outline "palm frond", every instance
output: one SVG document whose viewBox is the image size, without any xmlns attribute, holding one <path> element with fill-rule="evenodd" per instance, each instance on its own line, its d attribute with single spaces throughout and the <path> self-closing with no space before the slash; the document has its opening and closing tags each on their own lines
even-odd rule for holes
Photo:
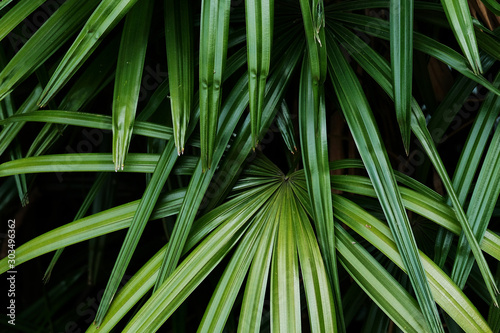
<svg viewBox="0 0 500 333">
<path fill-rule="evenodd" d="M 383 332 L 395 330 L 409 332 L 498 332 L 497 290 L 500 264 L 499 203 L 500 190 L 498 113 L 499 101 L 500 20 L 494 17 L 500 11 L 495 1 L 301 0 L 297 2 L 269 0 L 102 0 L 80 1 L 0 0 L 0 214 L 7 221 L 0 275 L 17 271 L 30 281 L 45 274 L 45 285 L 16 289 L 16 297 L 30 304 L 16 309 L 16 327 L 24 332 L 78 330 L 91 332 L 186 331 L 196 322 L 198 331 L 264 332 L 268 331 Z M 1 325 L 9 331 L 12 320 Z M 44 254 L 54 255 L 50 264 Z"/>
</svg>

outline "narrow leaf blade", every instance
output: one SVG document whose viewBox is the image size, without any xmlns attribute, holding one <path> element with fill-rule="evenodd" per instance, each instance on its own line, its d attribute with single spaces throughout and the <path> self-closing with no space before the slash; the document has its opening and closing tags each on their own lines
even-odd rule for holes
<svg viewBox="0 0 500 333">
<path fill-rule="evenodd" d="M 166 46 L 171 108 L 175 144 L 179 154 L 184 153 L 185 135 L 189 121 L 192 106 L 194 90 L 194 62 L 193 39 L 192 16 L 189 1 L 183 1 L 167 0 L 165 3 L 165 16 Z"/>
<path fill-rule="evenodd" d="M 211 167 L 216 141 L 217 126 L 221 101 L 222 75 L 225 65 L 227 50 L 230 4 L 230 0 L 203 0 L 201 9 L 200 28 L 201 32 L 200 39 L 200 47 L 199 64 L 200 72 L 199 76 L 200 96 L 200 123 L 201 151 L 202 169 L 206 170 Z"/>
<path fill-rule="evenodd" d="M 96 6 L 99 0 L 80 1 L 76 0 L 69 0 L 62 5 L 35 33 L 16 54 L 2 71 L 0 74 L 0 99 L 4 98 L 15 86 L 30 75 L 42 64 L 73 35 Z"/>
<path fill-rule="evenodd" d="M 397 118 L 405 149 L 409 153 L 410 138 L 411 134 L 410 125 L 411 104 L 412 92 L 413 52 L 413 1 L 401 0 L 390 0 L 390 46 L 392 74 L 394 93 L 394 100 Z"/>
<path fill-rule="evenodd" d="M 272 25 L 274 6 L 274 0 L 250 0 L 245 2 L 246 32 L 247 30 L 247 56 L 249 80 L 249 105 L 251 118 L 252 138 L 254 148 L 258 143 L 258 136 L 260 132 L 266 82 L 269 71 L 271 56 L 272 33 L 273 29 Z"/>
<path fill-rule="evenodd" d="M 469 8 L 466 0 L 441 0 L 444 10 L 457 40 L 471 67 L 474 73 L 478 74 L 482 72 L 482 69 L 479 54 L 471 16 L 468 8 Z"/>
<path fill-rule="evenodd" d="M 430 330 L 434 332 L 442 332 L 443 330 L 433 298 L 430 292 L 429 285 L 422 266 L 415 241 L 408 218 L 401 200 L 401 196 L 396 184 L 392 170 L 372 113 L 357 80 L 336 43 L 326 43 L 329 54 L 328 58 L 331 67 L 329 71 L 340 103 L 352 134 L 369 175 L 372 180 L 385 215 L 394 235 L 409 275 L 419 303 Z"/>
<path fill-rule="evenodd" d="M 153 10 L 153 1 L 149 0 L 140 0 L 137 6 L 134 6 L 127 15 L 122 33 L 115 80 L 112 111 L 113 127 L 113 160 L 115 164 L 115 170 L 123 170 L 130 143 L 140 91 L 145 58 L 148 41 L 150 22 Z"/>
<path fill-rule="evenodd" d="M 91 54 L 102 41 L 105 34 L 116 25 L 121 18 L 126 14 L 138 0 L 103 0 L 95 10 L 68 51 L 65 55 L 47 84 L 41 97 L 37 103 L 42 106 L 46 105 L 49 101 L 68 81 L 75 73 L 76 71 Z"/>
</svg>

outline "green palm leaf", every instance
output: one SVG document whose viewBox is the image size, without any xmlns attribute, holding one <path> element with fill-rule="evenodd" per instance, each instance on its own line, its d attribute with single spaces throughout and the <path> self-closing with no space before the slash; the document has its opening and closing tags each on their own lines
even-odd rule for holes
<svg viewBox="0 0 500 333">
<path fill-rule="evenodd" d="M 78 220 L 64 225 L 51 231 L 37 237 L 24 244 L 16 249 L 16 266 L 39 256 L 56 250 L 62 247 L 66 247 L 102 235 L 130 227 L 131 222 L 140 200 L 136 200 Z M 180 205 L 185 194 L 185 189 L 181 189 L 164 195 L 159 199 L 151 218 L 152 220 L 173 215 L 178 213 Z M 3 273 L 9 269 L 7 257 L 0 260 L 0 272 Z"/>
<path fill-rule="evenodd" d="M 473 192 L 467 212 L 471 224 L 471 228 L 477 240 L 480 241 L 483 237 L 492 215 L 498 197 L 500 193 L 500 176 L 499 172 L 500 164 L 500 131 L 497 127 L 486 155 Z M 456 259 L 455 260 L 451 276 L 460 288 L 464 287 L 474 263 L 474 255 L 470 252 L 471 248 L 467 241 L 466 234 L 462 234 L 459 240 Z M 497 303 L 496 296 L 493 300 L 493 304 Z M 496 286 L 494 280 L 492 285 Z"/>
<path fill-rule="evenodd" d="M 189 121 L 194 91 L 194 66 L 193 43 L 192 20 L 191 6 L 188 1 L 165 0 L 165 22 L 168 74 L 170 85 L 170 99 L 175 143 L 179 154 L 184 153 L 185 134 Z"/>
<path fill-rule="evenodd" d="M 77 111 L 83 108 L 110 82 L 114 79 L 114 70 L 119 40 L 115 38 L 102 50 L 71 87 L 59 105 L 59 109 Z M 34 156 L 38 156 L 46 152 L 54 145 L 66 128 L 66 126 L 59 126 L 52 123 L 48 122 L 38 134 L 36 139 L 34 140 L 25 156 L 27 157 Z"/>
<path fill-rule="evenodd" d="M 221 101 L 222 75 L 224 70 L 227 52 L 228 33 L 230 6 L 230 0 L 225 0 L 221 1 L 215 0 L 202 0 L 200 24 L 201 35 L 200 36 L 200 47 L 199 64 L 200 72 L 199 76 L 200 94 L 200 125 L 201 147 L 201 159 L 204 171 L 210 168 L 216 144 L 216 137 L 219 112 Z"/>
<path fill-rule="evenodd" d="M 290 209 L 291 192 L 289 187 L 285 185 L 286 186 L 280 189 L 279 200 L 280 207 L 277 212 L 277 217 L 280 221 L 277 232 L 271 267 L 270 293 L 271 307 L 271 330 L 278 332 L 299 332 L 301 328 L 300 303 L 299 276 L 299 267 L 297 255 L 297 250 L 295 242 L 293 222 L 290 215 Z"/>
<path fill-rule="evenodd" d="M 263 110 L 261 134 L 270 126 L 276 114 L 276 107 L 281 102 L 286 91 L 289 80 L 295 69 L 300 58 L 301 58 L 304 45 L 302 41 L 295 41 L 296 33 L 300 32 L 299 28 L 288 32 L 281 38 L 276 38 L 274 46 L 273 63 L 277 60 L 276 71 L 268 80 L 265 106 Z M 247 118 L 237 130 L 238 134 L 232 143 L 230 148 L 225 158 L 221 163 L 220 170 L 215 176 L 213 182 L 217 184 L 219 190 L 215 193 L 211 195 L 211 199 L 207 205 L 207 209 L 209 209 L 221 201 L 230 191 L 235 182 L 234 181 L 241 170 L 240 166 L 243 164 L 248 157 L 248 153 L 252 150 L 251 127 L 251 120 Z"/>
<path fill-rule="evenodd" d="M 242 238 L 223 274 L 208 305 L 198 329 L 201 332 L 218 332 L 223 331 L 228 317 L 233 307 L 240 288 L 243 283 L 258 246 L 259 244 L 258 240 L 264 229 L 265 225 L 271 223 L 262 218 L 259 213 L 255 218 L 256 220 L 249 227 Z"/>
<path fill-rule="evenodd" d="M 442 328 L 434 301 L 429 289 L 429 285 L 424 273 L 408 218 L 401 201 L 401 197 L 396 185 L 393 173 L 388 160 L 387 154 L 382 144 L 375 121 L 357 80 L 351 70 L 335 42 L 327 43 L 329 55 L 328 57 L 331 68 L 329 71 L 340 103 L 367 171 L 374 184 L 378 197 L 395 238 L 397 245 L 409 274 L 410 280 L 417 296 L 418 301 L 430 330 L 434 332 L 442 332 Z"/>
<path fill-rule="evenodd" d="M 467 332 L 492 332 L 485 320 L 470 301 L 463 293 L 443 271 L 425 255 L 420 252 L 420 256 L 426 271 L 429 284 L 436 301 L 453 319 L 457 323 Z M 335 206 L 338 207 L 335 212 L 337 217 L 364 238 L 379 249 L 401 268 L 403 269 L 404 265 L 396 246 L 395 241 L 389 228 L 383 223 L 372 216 L 355 204 L 340 196 L 334 195 L 333 200 Z"/>
<path fill-rule="evenodd" d="M 315 84 L 320 84 L 324 82 L 326 78 L 327 61 L 326 60 L 327 56 L 325 44 L 325 16 L 323 0 L 300 0 L 300 4 L 308 49 L 309 55 L 309 59 L 311 66 L 312 79 Z"/>
<path fill-rule="evenodd" d="M 103 0 L 91 15 L 74 42 L 61 61 L 47 84 L 41 97 L 37 103 L 42 106 L 47 104 L 53 97 L 69 80 L 83 63 L 93 52 L 103 39 L 107 32 L 115 26 L 118 22 L 131 8 L 138 0 Z"/>
<path fill-rule="evenodd" d="M 466 238 L 470 244 L 476 258 L 490 295 L 495 303 L 498 291 L 491 273 L 485 259 L 475 238 L 468 220 L 463 209 L 441 159 L 436 149 L 432 138 L 426 126 L 426 122 L 423 113 L 418 105 L 413 99 L 412 101 L 411 128 L 419 140 L 434 166 L 442 181 L 447 191 L 456 213 L 458 219 L 464 231 Z M 373 78 L 377 80 L 388 94 L 393 98 L 389 77 L 389 67 L 380 56 L 367 46 L 364 51 L 364 56 L 360 56 L 358 52 L 352 52 L 361 65 L 369 71 Z M 350 38 L 343 38 L 346 44 L 350 43 Z M 355 40 L 358 37 L 351 35 Z M 353 49 L 351 44 L 351 50 Z"/>
<path fill-rule="evenodd" d="M 157 201 L 164 184 L 174 165 L 178 156 L 175 150 L 174 141 L 169 141 L 156 164 L 152 177 L 143 195 L 121 248 L 101 301 L 95 320 L 96 327 L 100 325 L 118 288 L 120 282 L 130 261 L 144 229 Z"/>
<path fill-rule="evenodd" d="M 94 325 L 90 325 L 86 331 L 88 333 L 99 333 L 110 332 L 113 328 L 127 313 L 136 303 L 140 301 L 151 288 L 154 283 L 165 250 L 166 245 L 154 255 L 150 259 L 145 265 L 141 267 L 128 282 L 117 294 L 106 315 L 103 320 L 102 324 L 98 327 Z"/>
<path fill-rule="evenodd" d="M 123 332 L 152 331 L 156 331 L 180 304 L 222 259 L 226 256 L 230 249 L 234 246 L 248 226 L 247 221 L 252 217 L 253 213 L 251 209 L 255 209 L 264 203 L 266 197 L 260 196 L 256 205 L 245 205 L 245 212 L 241 213 L 237 211 L 219 225 L 216 230 L 212 233 L 192 252 L 188 256 L 143 306 L 139 311 L 131 320 Z M 271 189 L 266 195 L 272 194 L 276 189 Z"/>
<path fill-rule="evenodd" d="M 457 222 L 454 210 L 447 205 L 443 197 L 435 198 L 424 193 L 408 189 L 404 187 L 400 187 L 403 203 L 407 209 L 427 218 L 457 235 L 461 232 L 460 224 Z M 340 190 L 376 198 L 376 193 L 371 183 L 368 178 L 359 176 L 332 176 L 333 186 Z M 484 239 L 481 244 L 481 249 L 498 260 L 500 259 L 500 243 L 496 244 L 500 239 L 500 236 L 496 235 L 493 231 L 487 229 Z"/>
<path fill-rule="evenodd" d="M 280 107 L 280 111 L 278 113 L 276 121 L 286 145 L 289 151 L 293 154 L 297 151 L 297 145 L 295 141 L 294 129 L 290 113 L 290 110 L 285 100 L 283 100 Z"/>
<path fill-rule="evenodd" d="M 9 146 L 14 139 L 25 124 L 25 122 L 20 122 L 18 123 L 7 124 L 0 133 L 0 155 L 2 155 Z M 14 115 L 20 115 L 28 112 L 33 111 L 38 109 L 36 102 L 42 91 L 41 85 L 37 85 L 30 94 L 25 100 L 23 104 L 17 110 Z"/>
<path fill-rule="evenodd" d="M 461 156 L 457 165 L 453 179 L 453 185 L 457 192 L 457 195 L 461 203 L 465 203 L 468 195 L 483 153 L 486 146 L 486 142 L 492 129 L 499 111 L 498 106 L 499 100 L 497 95 L 489 94 L 486 98 L 475 120 L 462 152 Z M 451 246 L 451 235 L 448 234 L 446 242 L 443 246 L 438 249 L 441 251 L 441 260 L 444 261 Z M 469 83 L 465 91 L 468 95 L 473 88 L 473 84 Z M 490 61 L 482 66 L 487 71 L 493 62 Z M 429 129 L 431 125 L 438 126 L 439 121 L 429 122 Z M 498 88 L 498 76 L 494 83 Z M 474 224 L 471 225 L 474 229 Z"/>
<path fill-rule="evenodd" d="M 391 60 L 392 76 L 394 95 L 394 100 L 397 118 L 402 136 L 405 149 L 408 154 L 409 150 L 411 132 L 410 127 L 411 102 L 412 96 L 412 89 L 413 47 L 413 1 L 403 0 L 390 0 L 390 40 Z"/>
<path fill-rule="evenodd" d="M 496 95 L 492 94 L 488 94 L 475 120 L 457 166 L 454 176 L 454 186 L 457 190 L 461 202 L 465 202 L 465 200 L 472 184 L 483 153 L 486 147 L 486 144 L 493 128 L 497 117 L 500 111 L 500 98 Z M 497 76 L 493 84 L 498 87 L 500 84 L 500 76 Z"/>
<path fill-rule="evenodd" d="M 458 163 L 453 179 L 453 184 L 457 191 L 460 201 L 464 203 L 473 182 L 482 155 L 486 147 L 486 144 L 495 123 L 495 120 L 500 112 L 500 99 L 497 95 L 489 94 L 486 98 L 475 120 L 464 148 L 463 147 L 462 155 Z M 500 76 L 497 77 L 494 83 L 497 87 L 500 85 Z"/>
<path fill-rule="evenodd" d="M 499 95 L 500 95 L 500 90 L 495 87 L 487 80 L 482 76 L 473 72 L 469 67 L 466 59 L 457 52 L 433 39 L 419 33 L 414 33 L 414 48 L 427 54 L 441 61 L 455 69 L 463 75 L 473 80 Z M 337 13 L 330 16 L 337 20 L 347 22 L 357 27 L 364 32 L 374 36 L 388 40 L 390 39 L 390 30 L 386 21 L 376 18 L 364 16 L 356 14 L 346 13 Z"/>
<path fill-rule="evenodd" d="M 451 27 L 459 44 L 469 63 L 474 73 L 478 74 L 482 72 L 481 64 L 475 36 L 472 22 L 472 18 L 468 9 L 467 1 L 463 0 L 441 0 L 442 4 Z"/>
<path fill-rule="evenodd" d="M 188 193 L 182 207 L 172 234 L 170 242 L 157 280 L 156 287 L 160 286 L 163 281 L 172 273 L 177 265 L 180 256 L 193 222 L 196 215 L 197 209 L 201 203 L 215 171 L 214 169 L 204 171 L 202 165 L 202 160 L 197 165 L 195 172 L 188 188 Z M 221 131 L 215 153 L 214 152 L 213 160 L 218 163 L 233 132 L 239 118 L 248 104 L 248 96 L 246 86 L 248 84 L 247 79 L 241 78 L 232 91 L 232 97 L 228 99 L 229 103 L 224 106 L 221 118 Z"/>
<path fill-rule="evenodd" d="M 15 6 L 2 16 L 0 20 L 0 40 L 4 39 L 9 33 L 31 13 L 37 8 L 45 2 L 44 0 L 23 0 L 18 2 Z M 0 9 L 7 5 L 10 1 L 3 1 L 0 5 Z"/>
<path fill-rule="evenodd" d="M 26 177 L 25 175 L 17 175 L 14 177 L 16 185 L 19 198 L 23 207 L 29 203 L 28 194 L 28 187 Z M 9 96 L 2 101 L 0 101 L 0 119 L 13 116 L 15 107 L 12 98 Z M 21 146 L 20 146 L 19 142 L 15 142 L 15 144 L 12 148 L 9 153 L 11 160 L 14 160 L 22 158 Z M 0 68 L 5 67 L 6 59 L 2 51 L 0 55 Z"/>
<path fill-rule="evenodd" d="M 198 165 L 189 186 L 188 194 L 182 208 L 173 231 L 171 241 L 166 253 L 165 259 L 158 277 L 157 286 L 172 273 L 176 266 L 180 257 L 180 249 L 183 248 L 195 217 L 198 208 L 201 204 L 215 171 L 214 169 L 203 171 L 203 160 Z M 236 126 L 248 103 L 248 77 L 241 77 L 234 87 L 229 95 L 221 113 L 220 126 L 217 144 L 212 160 L 219 163 L 227 145 L 233 134 Z M 296 50 L 297 45 L 292 43 L 288 57 L 281 60 L 289 66 L 281 66 L 279 71 L 273 74 L 269 80 L 269 86 L 274 87 L 275 95 L 267 96 L 263 115 L 265 123 L 269 123 L 275 113 L 276 106 L 282 97 L 283 88 L 287 83 L 297 62 L 298 54 L 292 50 Z M 230 159 L 232 169 L 239 169 L 239 163 L 243 163 L 249 150 L 236 144 L 238 157 Z M 251 136 L 244 136 L 240 135 L 247 143 Z"/>
<path fill-rule="evenodd" d="M 115 79 L 113 104 L 112 108 L 113 130 L 113 160 L 115 164 L 115 170 L 123 169 L 130 143 L 140 89 L 148 39 L 149 31 L 149 25 L 143 23 L 151 20 L 153 9 L 153 0 L 140 0 L 137 6 L 133 7 L 127 15 L 121 38 L 120 49 L 118 56 L 118 61 Z"/>
<path fill-rule="evenodd" d="M 4 163 L 0 165 L 0 177 L 4 177 L 19 174 L 35 173 L 54 172 L 62 173 L 67 172 L 108 172 L 115 171 L 111 154 L 107 153 L 92 153 L 82 154 L 77 153 L 69 154 L 45 155 L 14 160 Z M 135 154 L 130 154 L 130 165 L 123 170 L 129 172 L 145 172 L 149 173 L 153 172 L 159 158 L 158 154 L 150 154 L 139 153 Z"/>
<path fill-rule="evenodd" d="M 17 308 L 16 328 L 22 332 L 78 330 L 85 324 L 88 332 L 187 331 L 193 322 L 199 331 L 315 331 L 498 332 L 496 284 L 490 271 L 500 273 L 500 237 L 495 223 L 500 215 L 497 199 L 500 194 L 500 131 L 497 127 L 500 35 L 487 8 L 473 18 L 464 0 L 420 1 L 384 0 L 217 1 L 145 0 L 0 1 L 0 180 L 0 215 L 16 222 L 16 242 L 7 244 L 11 258 L 15 247 L 16 266 L 42 277 L 45 254 L 55 255 L 47 273 L 57 261 L 65 269 L 52 272 L 50 280 L 28 296 L 22 287 L 15 294 L 31 305 Z M 111 188 L 95 196 L 99 183 L 106 175 L 112 177 Z M 6 276 L 12 262 L 10 256 L 0 259 L 0 272 Z M 103 253 L 115 251 L 116 260 L 98 262 Z M 492 13 L 499 12 L 491 0 L 482 0 Z M 16 199 L 17 194 L 31 201 L 25 208 Z M 410 129 L 416 141 L 408 157 Z M 94 204 L 92 215 L 83 217 L 92 200 Z"/>
<path fill-rule="evenodd" d="M 248 219 L 264 202 L 276 189 L 276 184 L 270 184 L 267 182 L 266 186 L 256 187 L 242 193 L 232 200 L 218 207 L 202 217 L 197 222 L 190 235 L 189 240 L 182 252 L 185 254 L 219 226 L 227 221 L 237 218 L 241 218 Z M 94 324 L 89 327 L 88 332 L 108 332 L 153 286 L 157 278 L 158 272 L 165 255 L 166 245 L 145 265 L 134 276 L 126 286 L 124 286 L 116 296 L 101 326 L 98 329 Z M 196 273 L 197 268 L 195 260 L 190 268 L 191 271 Z M 186 295 L 181 292 L 180 296 Z M 174 206 L 177 208 L 176 214 L 178 211 L 178 206 Z M 183 191 L 183 198 L 185 191 Z"/>
<path fill-rule="evenodd" d="M 274 0 L 247 0 L 245 3 L 245 11 L 247 38 L 247 55 L 249 79 L 249 105 L 252 122 L 252 135 L 254 146 L 258 145 L 258 136 L 261 129 L 261 125 L 262 111 L 264 103 L 264 96 L 267 77 L 269 73 L 273 27 L 273 20 Z"/>
<path fill-rule="evenodd" d="M 238 326 L 238 332 L 261 332 L 262 315 L 266 293 L 267 283 L 269 276 L 274 245 L 275 243 L 278 224 L 271 220 L 266 225 L 264 230 L 261 235 L 256 253 L 254 254 L 252 264 L 248 276 L 240 313 L 240 321 L 242 324 Z M 273 214 L 275 218 L 277 209 L 275 206 Z M 269 220 L 273 217 L 270 213 Z"/>
<path fill-rule="evenodd" d="M 388 272 L 355 241 L 343 228 L 336 224 L 337 246 L 339 253 L 339 261 L 361 287 L 394 322 L 401 328 L 408 332 L 426 332 L 425 321 L 416 301 Z"/>
<path fill-rule="evenodd" d="M 1 4 L 0 2 L 0 10 L 1 10 L 6 6 L 12 2 L 12 0 L 4 0 L 4 2 L 3 0 Z"/>
<path fill-rule="evenodd" d="M 142 199 L 123 245 L 104 294 L 102 302 L 97 314 L 96 321 L 98 327 L 107 312 L 110 303 L 134 251 L 160 193 L 178 157 L 174 143 L 174 141 L 169 141 L 159 159 L 154 172 L 143 195 Z M 202 180 L 202 185 L 198 181 L 193 181 L 196 185 L 190 187 L 190 192 L 194 190 L 194 202 L 201 201 L 204 191 L 200 191 L 199 185 L 207 187 L 212 175 L 202 175 L 198 166 L 195 172 L 195 177 Z M 189 227 L 181 228 L 177 226 L 177 230 L 173 233 L 180 233 L 180 236 L 173 235 L 170 244 L 181 242 L 180 250 L 175 247 L 174 251 L 182 250 Z M 194 219 L 196 210 L 191 207 L 186 210 L 185 203 L 180 215 L 186 214 Z M 172 260 L 173 266 L 176 266 L 180 253 L 176 252 L 177 257 L 171 255 L 167 249 L 165 258 Z M 193 132 L 200 113 L 195 113 L 194 119 L 187 131 L 188 136 Z M 170 267 L 164 263 L 162 266 L 161 272 L 156 279 L 163 280 L 167 271 L 165 267 Z M 226 137 L 232 133 L 231 129 L 226 129 Z M 232 103 L 242 105 L 241 100 L 232 101 Z M 193 199 L 193 194 L 191 193 L 187 196 L 189 200 Z M 219 151 L 223 150 L 224 145 L 220 146 Z M 192 223 L 192 220 L 187 219 L 187 223 Z M 240 96 L 236 92 L 234 96 Z M 234 111 L 233 116 L 238 114 Z"/>
<path fill-rule="evenodd" d="M 4 120 L 0 121 L 0 125 L 5 125 L 22 123 L 31 121 L 36 122 L 52 123 L 85 127 L 108 131 L 112 130 L 112 117 L 105 115 L 71 111 L 57 110 L 45 110 L 42 112 L 34 111 L 24 113 L 16 114 Z M 169 140 L 172 138 L 172 128 L 149 122 L 139 121 L 135 121 L 133 125 L 132 132 L 134 134 L 155 138 Z"/>
<path fill-rule="evenodd" d="M 17 54 L 13 57 L 0 74 L 0 99 L 2 99 L 20 82 L 25 79 L 31 74 L 53 54 L 67 40 L 74 34 L 98 3 L 98 0 L 84 1 L 71 0 L 64 3 L 26 43 Z"/>
<path fill-rule="evenodd" d="M 19 175 L 15 175 L 15 179 L 17 190 L 21 204 L 24 208 L 29 202 L 28 193 L 28 187 L 26 178 L 27 177 L 23 174 Z M 23 158 L 22 157 L 21 149 L 19 145 L 20 144 L 16 144 L 12 150 L 10 152 L 10 157 L 12 161 Z"/>
<path fill-rule="evenodd" d="M 448 127 L 452 122 L 455 116 L 460 110 L 475 87 L 478 84 L 466 76 L 463 76 L 457 79 L 442 102 L 439 105 L 434 112 L 427 126 L 435 142 L 440 143 Z M 487 72 L 496 61 L 492 58 L 487 56 L 483 56 L 482 61 L 483 69 Z M 455 187 L 462 203 L 464 199 L 461 191 L 456 187 Z"/>
<path fill-rule="evenodd" d="M 332 315 L 336 312 L 335 308 L 334 295 L 329 280 L 326 268 L 313 229 L 305 212 L 296 200 L 290 200 L 289 220 L 294 220 L 293 229 L 295 233 L 295 239 L 307 302 L 311 330 L 319 332 L 334 332 L 337 330 L 336 317 Z"/>
<path fill-rule="evenodd" d="M 299 121 L 302 155 L 313 218 L 318 232 L 322 254 L 325 259 L 330 282 L 335 292 L 336 301 L 340 304 L 340 292 L 338 280 L 334 238 L 333 215 L 331 204 L 331 193 L 328 160 L 327 141 L 324 88 L 322 84 L 315 84 L 308 57 L 305 57 L 302 64 L 300 89 L 299 94 Z M 339 325 L 342 331 L 344 326 L 340 306 L 336 307 Z"/>
</svg>

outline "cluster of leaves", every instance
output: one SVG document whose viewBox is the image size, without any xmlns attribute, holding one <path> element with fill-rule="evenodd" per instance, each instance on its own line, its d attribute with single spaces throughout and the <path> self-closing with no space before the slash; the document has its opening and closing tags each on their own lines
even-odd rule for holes
<svg viewBox="0 0 500 333">
<path fill-rule="evenodd" d="M 57 226 L 16 247 L 16 265 L 55 251 L 44 277 L 47 281 L 67 259 L 63 249 L 89 240 L 91 252 L 78 255 L 74 262 L 89 262 L 90 281 L 104 284 L 94 320 L 86 332 L 153 332 L 166 327 L 181 331 L 188 323 L 207 333 L 227 330 L 296 332 L 309 325 L 311 332 L 359 330 L 383 332 L 395 326 L 406 332 L 500 332 L 498 293 L 500 250 L 497 203 L 500 192 L 500 130 L 496 123 L 500 110 L 500 79 L 497 62 L 500 58 L 500 32 L 491 21 L 500 11 L 495 0 L 474 1 L 487 15 L 472 17 L 465 0 L 419 1 L 249 0 L 237 3 L 226 0 L 124 0 L 10 1 L 0 3 L 0 135 L 2 212 L 11 212 L 15 192 L 29 211 L 28 197 L 46 173 L 83 173 L 85 178 L 72 178 L 62 194 L 81 200 L 74 221 L 57 221 Z M 82 269 L 76 269 L 25 310 L 18 313 L 19 329 L 26 332 L 75 329 L 72 313 L 64 310 L 80 288 Z M 446 154 L 437 148 L 470 95 L 481 86 L 488 90 L 463 138 L 457 140 L 458 153 Z M 346 158 L 329 119 L 339 111 L 356 149 L 355 158 Z M 67 150 L 76 145 L 82 127 L 98 132 L 100 153 Z M 394 169 L 395 163 L 416 148 L 424 155 L 412 177 Z M 26 25 L 51 7 L 51 15 L 16 49 L 11 41 L 26 33 Z M 152 66 L 165 68 L 167 74 L 151 88 L 142 89 Z M 209 283 L 209 299 L 202 305 L 192 296 Z M 109 262 L 99 263 L 99 255 L 115 246 L 120 249 Z M 449 77 L 449 87 L 431 70 L 434 63 Z M 391 123 L 391 132 L 384 136 L 379 129 L 381 118 Z M 129 194 L 122 205 L 111 202 L 124 189 Z M 200 317 L 193 318 L 184 311 L 187 306 L 201 310 Z M 282 135 L 271 142 L 265 139 L 272 127 Z M 140 248 L 140 240 L 152 244 L 153 255 Z M 417 231 L 420 225 L 433 226 L 422 238 Z M 163 220 L 164 233 L 156 232 L 154 220 Z M 83 187 L 88 191 L 84 199 L 71 193 Z M 0 273 L 9 269 L 6 258 L 0 260 Z M 111 240 L 103 237 L 111 233 L 121 235 Z M 451 168 L 444 158 L 458 161 Z M 401 141 L 401 152 L 391 146 Z"/>
</svg>

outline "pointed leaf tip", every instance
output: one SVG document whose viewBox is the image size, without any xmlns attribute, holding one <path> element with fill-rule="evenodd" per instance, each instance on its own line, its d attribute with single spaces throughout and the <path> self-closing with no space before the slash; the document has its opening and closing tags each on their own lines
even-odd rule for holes
<svg viewBox="0 0 500 333">
<path fill-rule="evenodd" d="M 410 150 L 410 145 L 411 131 L 407 133 L 409 134 L 403 133 L 402 135 L 403 143 L 406 155 L 409 156 Z"/>
</svg>

